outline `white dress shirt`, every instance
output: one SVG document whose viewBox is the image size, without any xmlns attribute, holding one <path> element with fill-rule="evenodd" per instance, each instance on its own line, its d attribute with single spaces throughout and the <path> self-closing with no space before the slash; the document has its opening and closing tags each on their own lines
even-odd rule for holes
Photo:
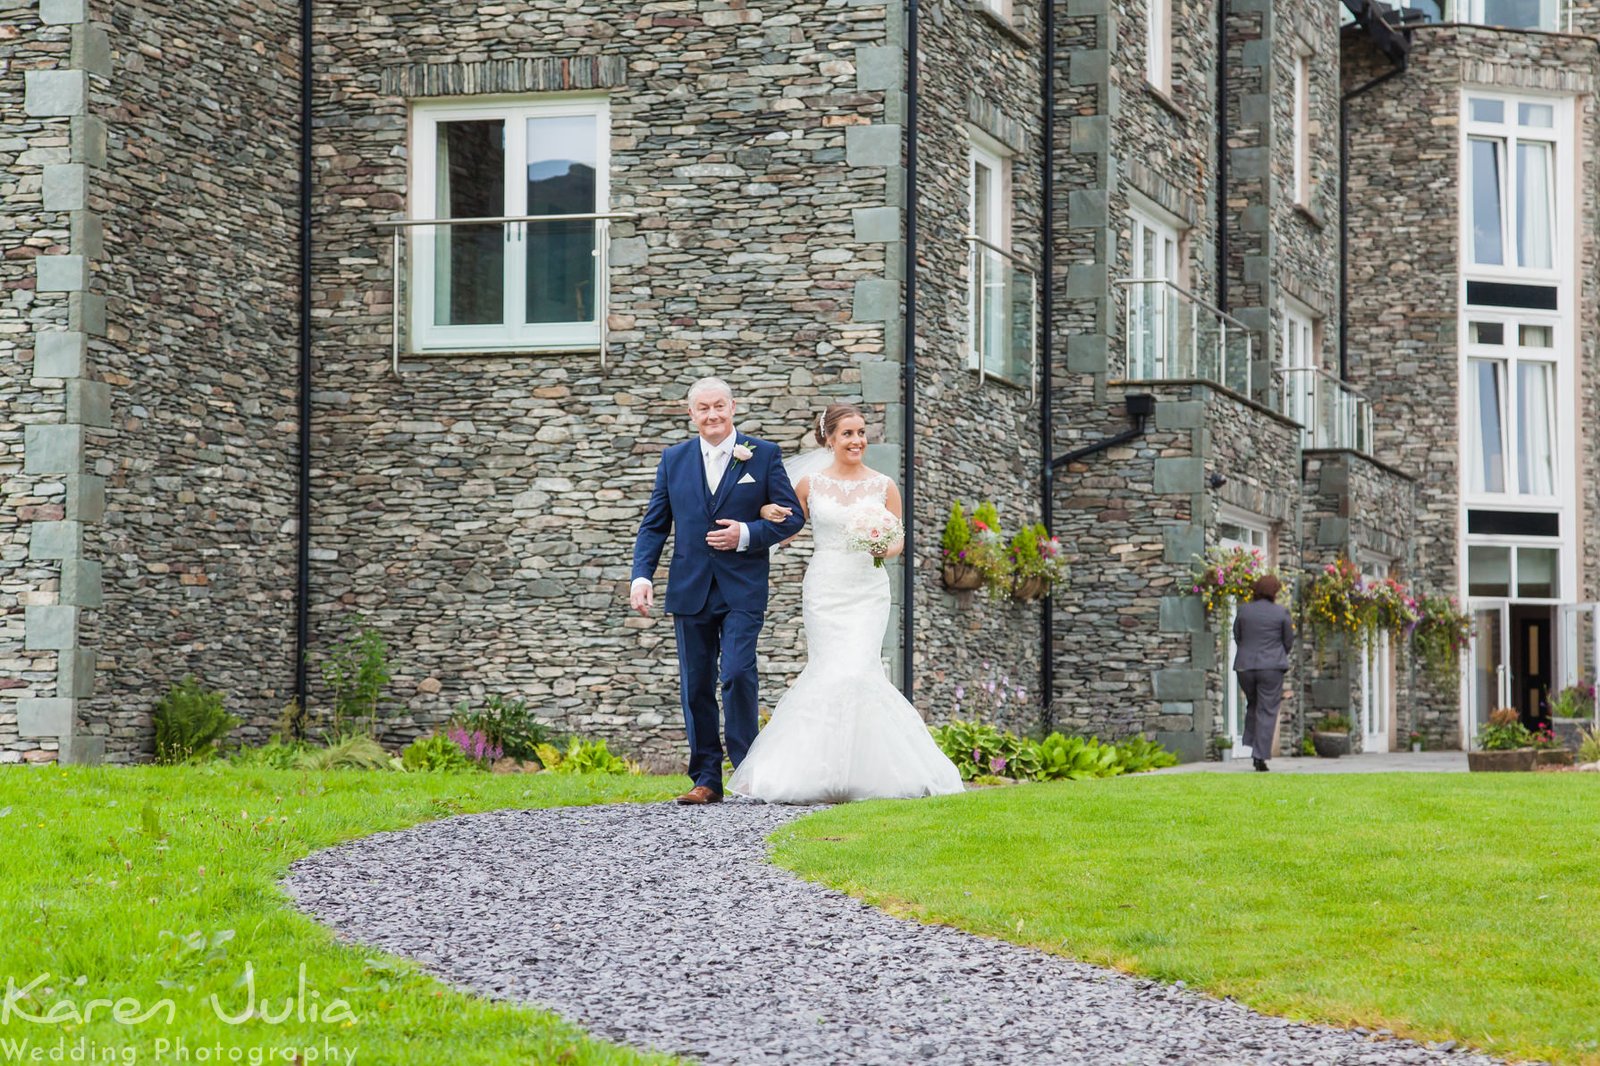
<svg viewBox="0 0 1600 1066">
<path fill-rule="evenodd" d="M 701 437 L 699 442 L 706 482 L 712 496 L 716 493 L 727 470 L 737 435 L 731 431 L 719 444 L 712 444 Z M 738 525 L 739 535 L 737 551 L 743 552 L 748 549 L 749 537 L 748 526 L 740 521 Z M 642 585 L 654 584 L 649 578 L 640 577 L 633 580 L 631 588 L 637 589 Z"/>
</svg>

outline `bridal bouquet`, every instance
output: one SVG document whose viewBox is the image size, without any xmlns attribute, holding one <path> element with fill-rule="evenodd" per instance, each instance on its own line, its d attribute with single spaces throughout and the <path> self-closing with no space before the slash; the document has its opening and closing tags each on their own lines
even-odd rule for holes
<svg viewBox="0 0 1600 1066">
<path fill-rule="evenodd" d="M 848 544 L 851 549 L 875 553 L 873 558 L 874 566 L 880 568 L 884 565 L 884 559 L 880 553 L 889 549 L 903 537 L 904 530 L 901 521 L 888 511 L 882 509 L 871 508 L 861 510 L 853 517 L 848 526 Z"/>
</svg>

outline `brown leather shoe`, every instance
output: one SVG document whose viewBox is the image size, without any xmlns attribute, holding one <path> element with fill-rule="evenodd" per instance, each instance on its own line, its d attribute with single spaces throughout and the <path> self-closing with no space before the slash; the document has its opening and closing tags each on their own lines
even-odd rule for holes
<svg viewBox="0 0 1600 1066">
<path fill-rule="evenodd" d="M 722 802 L 723 798 L 721 794 L 713 791 L 710 787 L 701 785 L 693 788 L 683 795 L 677 797 L 676 802 L 681 805 L 702 805 L 718 803 Z"/>
</svg>

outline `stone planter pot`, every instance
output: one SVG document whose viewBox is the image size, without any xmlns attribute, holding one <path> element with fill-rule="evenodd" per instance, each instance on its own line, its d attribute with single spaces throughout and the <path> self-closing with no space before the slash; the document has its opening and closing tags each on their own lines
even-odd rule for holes
<svg viewBox="0 0 1600 1066">
<path fill-rule="evenodd" d="M 1536 751 L 1535 767 L 1553 766 L 1562 766 L 1569 767 L 1574 765 L 1575 759 L 1574 752 L 1561 748 L 1541 749 Z"/>
<path fill-rule="evenodd" d="M 1031 601 L 1042 599 L 1049 589 L 1048 579 L 1038 576 L 1022 578 L 1014 583 L 1012 591 L 1013 598 L 1019 601 Z"/>
<path fill-rule="evenodd" d="M 944 586 L 951 590 L 974 590 L 983 586 L 983 577 L 976 567 L 963 563 L 947 563 L 943 565 L 942 578 Z"/>
<path fill-rule="evenodd" d="M 1318 756 L 1325 758 L 1334 758 L 1351 754 L 1351 738 L 1347 733 L 1313 731 L 1311 734 L 1312 742 Z"/>
<path fill-rule="evenodd" d="M 1529 772 L 1533 770 L 1537 753 L 1533 748 L 1496 751 L 1468 751 L 1469 770 L 1473 772 Z"/>
<path fill-rule="evenodd" d="M 1581 745 L 1582 733 L 1593 727 L 1593 721 L 1590 717 L 1576 718 L 1562 718 L 1558 717 L 1551 720 L 1552 731 L 1560 744 L 1570 750 L 1575 752 Z"/>
<path fill-rule="evenodd" d="M 1418 742 L 1412 744 L 1410 748 L 1411 752 L 1415 753 L 1419 753 L 1423 751 L 1422 743 Z"/>
</svg>

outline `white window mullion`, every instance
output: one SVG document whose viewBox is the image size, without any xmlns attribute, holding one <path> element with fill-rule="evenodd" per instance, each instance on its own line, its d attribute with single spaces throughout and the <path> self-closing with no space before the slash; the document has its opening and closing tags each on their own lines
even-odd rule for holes
<svg viewBox="0 0 1600 1066">
<path fill-rule="evenodd" d="M 505 315 L 510 335 L 514 340 L 527 341 L 533 332 L 527 325 L 526 303 L 528 226 L 525 222 L 506 226 L 507 252 L 505 263 Z M 510 218 L 527 215 L 527 138 L 526 134 L 528 109 L 511 109 L 506 116 L 505 214 Z"/>
</svg>

